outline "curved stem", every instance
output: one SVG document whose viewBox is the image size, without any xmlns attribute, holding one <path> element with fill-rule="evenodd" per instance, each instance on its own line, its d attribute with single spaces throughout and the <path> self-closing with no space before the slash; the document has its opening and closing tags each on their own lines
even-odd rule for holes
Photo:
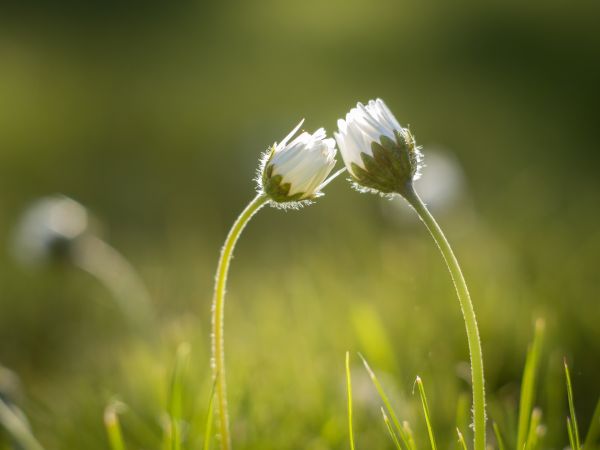
<svg viewBox="0 0 600 450">
<path fill-rule="evenodd" d="M 450 245 L 439 226 L 411 185 L 401 192 L 404 197 L 415 210 L 429 231 L 440 250 L 452 277 L 461 308 L 465 323 L 470 354 L 473 397 L 474 443 L 474 450 L 485 450 L 485 435 L 486 429 L 484 374 L 482 351 L 476 318 L 467 285 L 457 260 Z"/>
<path fill-rule="evenodd" d="M 228 234 L 221 252 L 217 270 L 212 310 L 212 366 L 215 385 L 218 409 L 220 441 L 221 450 L 230 450 L 231 444 L 227 407 L 224 350 L 224 305 L 226 281 L 231 258 L 235 245 L 241 233 L 248 222 L 252 217 L 268 200 L 264 194 L 258 194 L 239 215 Z"/>
</svg>

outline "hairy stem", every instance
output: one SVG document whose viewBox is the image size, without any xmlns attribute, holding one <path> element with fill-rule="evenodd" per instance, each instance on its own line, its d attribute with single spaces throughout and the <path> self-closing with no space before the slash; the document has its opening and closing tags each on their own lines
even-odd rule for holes
<svg viewBox="0 0 600 450">
<path fill-rule="evenodd" d="M 241 213 L 231 228 L 223 246 L 218 264 L 212 309 L 212 366 L 217 400 L 219 424 L 220 444 L 221 450 L 231 450 L 231 440 L 229 430 L 229 422 L 227 408 L 224 345 L 224 306 L 226 282 L 230 262 L 235 245 L 243 229 L 252 217 L 268 200 L 264 194 L 258 194 Z"/>
<path fill-rule="evenodd" d="M 460 304 L 465 324 L 470 354 L 473 398 L 474 444 L 474 450 L 485 450 L 486 442 L 485 434 L 486 430 L 484 373 L 481 343 L 476 318 L 467 285 L 458 262 L 442 230 L 423 202 L 414 190 L 411 184 L 401 193 L 404 197 L 415 210 L 429 231 L 440 250 L 450 272 Z"/>
</svg>

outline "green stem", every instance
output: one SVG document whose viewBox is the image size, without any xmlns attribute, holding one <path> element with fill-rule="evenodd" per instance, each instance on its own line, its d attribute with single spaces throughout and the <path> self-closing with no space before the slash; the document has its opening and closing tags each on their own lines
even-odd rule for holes
<svg viewBox="0 0 600 450">
<path fill-rule="evenodd" d="M 268 200 L 264 194 L 258 194 L 241 213 L 233 225 L 225 241 L 218 264 L 212 310 L 212 365 L 217 399 L 221 450 L 231 450 L 231 445 L 227 407 L 224 350 L 224 307 L 226 280 L 232 254 L 236 243 L 245 226 L 252 217 Z"/>
<path fill-rule="evenodd" d="M 485 435 L 486 429 L 484 374 L 482 351 L 476 317 L 470 297 L 469 291 L 458 262 L 442 230 L 413 188 L 412 183 L 400 193 L 413 207 L 429 231 L 439 248 L 450 272 L 457 294 L 465 323 L 470 354 L 473 397 L 474 437 L 474 450 L 485 450 L 486 442 Z"/>
</svg>

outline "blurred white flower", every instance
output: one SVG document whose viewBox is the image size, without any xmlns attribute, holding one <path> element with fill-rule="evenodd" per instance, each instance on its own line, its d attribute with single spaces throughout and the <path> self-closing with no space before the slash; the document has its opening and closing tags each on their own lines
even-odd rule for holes
<svg viewBox="0 0 600 450">
<path fill-rule="evenodd" d="M 52 259 L 67 256 L 71 249 L 72 243 L 86 232 L 89 226 L 89 218 L 86 208 L 74 200 L 64 196 L 54 196 L 40 199 L 31 205 L 23 214 L 16 228 L 13 244 L 13 250 L 17 259 L 24 264 L 32 265 L 44 263 Z"/>
<path fill-rule="evenodd" d="M 410 131 L 400 125 L 394 116 L 381 99 L 368 101 L 367 107 L 360 103 L 349 111 L 345 119 L 338 120 L 338 131 L 334 135 L 346 166 L 355 182 L 361 187 L 381 193 L 389 193 L 398 192 L 403 189 L 404 185 L 411 182 L 420 176 L 421 154 Z"/>
<path fill-rule="evenodd" d="M 322 127 L 312 134 L 303 132 L 294 138 L 303 121 L 301 121 L 280 143 L 276 144 L 264 155 L 259 172 L 258 182 L 260 191 L 264 193 L 272 200 L 277 203 L 309 201 L 314 198 L 322 195 L 321 190 L 333 177 L 326 179 L 336 163 L 336 157 L 335 139 L 326 138 L 326 132 Z"/>
</svg>

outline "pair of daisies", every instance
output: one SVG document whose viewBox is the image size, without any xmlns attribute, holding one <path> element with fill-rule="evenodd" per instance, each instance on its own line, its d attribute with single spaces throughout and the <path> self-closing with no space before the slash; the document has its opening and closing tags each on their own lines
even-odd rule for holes
<svg viewBox="0 0 600 450">
<path fill-rule="evenodd" d="M 259 192 L 267 197 L 277 206 L 297 206 L 310 201 L 321 195 L 321 189 L 340 173 L 347 169 L 356 186 L 361 189 L 384 194 L 403 193 L 419 175 L 421 155 L 413 137 L 408 129 L 401 126 L 382 100 L 370 100 L 366 106 L 360 103 L 347 114 L 345 119 L 338 120 L 338 131 L 334 133 L 335 139 L 326 138 L 326 131 L 322 127 L 312 134 L 303 132 L 296 136 L 303 122 L 299 123 L 280 143 L 273 145 L 264 156 L 258 175 Z M 346 167 L 328 178 L 336 163 L 336 141 Z"/>
</svg>

